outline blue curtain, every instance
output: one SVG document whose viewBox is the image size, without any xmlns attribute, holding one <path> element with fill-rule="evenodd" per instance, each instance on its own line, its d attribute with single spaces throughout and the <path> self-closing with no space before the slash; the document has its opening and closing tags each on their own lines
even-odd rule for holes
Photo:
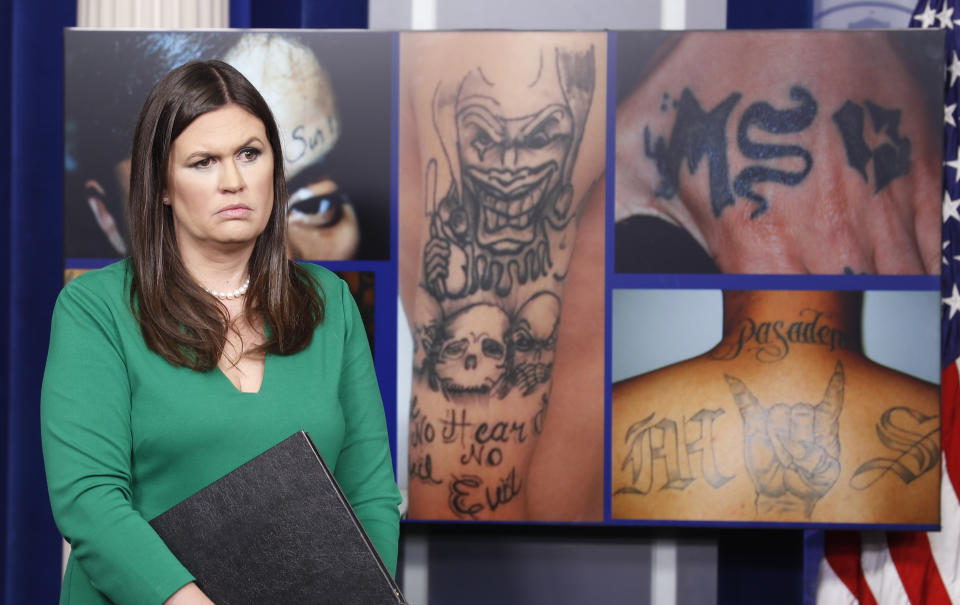
<svg viewBox="0 0 960 605">
<path fill-rule="evenodd" d="M 44 479 L 39 434 L 39 393 L 53 305 L 62 280 L 62 89 L 63 53 L 62 28 L 76 24 L 76 0 L 51 0 L 43 3 L 27 0 L 3 2 L 2 37 L 6 41 L 0 57 L 0 76 L 10 91 L 0 103 L 4 125 L 0 132 L 10 133 L 1 150 L 0 181 L 8 193 L 5 208 L 7 258 L 0 273 L 3 319 L 8 344 L 1 357 L 5 400 L 2 485 L 3 539 L 0 579 L 5 603 L 55 603 L 59 592 L 60 538 L 52 521 Z"/>
<path fill-rule="evenodd" d="M 76 0 L 0 0 L 0 82 L 10 82 L 9 93 L 0 95 L 0 187 L 9 201 L 3 208 L 5 228 L 0 233 L 8 262 L 0 262 L 0 333 L 6 345 L 0 349 L 0 387 L 4 405 L 0 421 L 0 579 L 3 604 L 46 604 L 58 601 L 60 577 L 60 538 L 52 519 L 45 484 L 39 435 L 39 395 L 53 305 L 62 283 L 63 57 L 63 28 L 76 25 Z M 231 0 L 231 27 L 333 28 L 366 28 L 367 9 L 365 0 L 334 2 L 319 0 Z"/>
<path fill-rule="evenodd" d="M 812 27 L 813 9 L 813 0 L 782 0 L 775 2 L 768 0 L 727 0 L 727 29 L 808 29 Z"/>
</svg>

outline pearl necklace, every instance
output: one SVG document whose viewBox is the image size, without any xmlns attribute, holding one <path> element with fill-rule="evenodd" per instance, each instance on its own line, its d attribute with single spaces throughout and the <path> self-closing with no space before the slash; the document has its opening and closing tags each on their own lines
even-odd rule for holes
<svg viewBox="0 0 960 605">
<path fill-rule="evenodd" d="M 235 290 L 231 292 L 220 292 L 206 288 L 204 288 L 204 291 L 209 294 L 220 300 L 230 300 L 239 298 L 247 292 L 250 282 L 250 277 L 248 276 L 243 284 Z"/>
</svg>

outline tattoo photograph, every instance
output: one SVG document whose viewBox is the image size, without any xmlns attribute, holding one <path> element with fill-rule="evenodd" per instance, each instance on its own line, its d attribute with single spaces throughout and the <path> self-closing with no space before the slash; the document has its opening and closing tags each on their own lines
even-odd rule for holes
<svg viewBox="0 0 960 605">
<path fill-rule="evenodd" d="M 809 524 L 932 525 L 939 521 L 940 424 L 938 326 L 936 314 L 916 313 L 926 305 L 935 309 L 938 292 L 772 291 L 613 290 L 611 359 L 613 386 L 610 453 L 612 518 L 627 520 L 778 522 Z"/>
<path fill-rule="evenodd" d="M 401 34 L 400 207 L 400 290 L 413 344 L 407 456 L 410 518 L 466 520 L 600 519 L 602 494 L 595 476 L 600 466 L 572 472 L 551 449 L 576 427 L 596 432 L 587 438 L 593 451 L 583 458 L 602 464 L 602 314 L 603 232 L 595 217 L 602 217 L 605 98 L 605 36 L 601 34 L 469 33 L 465 34 Z M 569 512 L 548 505 L 558 488 L 551 473 L 562 475 L 560 485 L 578 473 L 591 476 L 580 488 L 583 506 Z M 567 347 L 585 343 L 599 354 L 600 363 L 578 367 Z M 563 322 L 568 305 L 583 309 L 589 300 L 593 318 L 582 325 Z M 577 379 L 577 389 L 555 396 L 554 380 L 562 370 L 563 380 Z M 573 399 L 583 391 L 594 393 L 587 401 Z"/>
<path fill-rule="evenodd" d="M 637 273 L 937 274 L 939 270 L 942 97 L 940 71 L 915 67 L 943 53 L 940 35 L 892 32 L 701 32 L 653 35 L 646 32 L 620 32 L 617 36 L 617 85 L 615 219 L 615 271 Z"/>
<path fill-rule="evenodd" d="M 287 211 L 288 251 L 291 258 L 306 260 L 386 260 L 390 258 L 390 174 L 392 34 L 388 32 L 217 32 L 69 31 L 65 37 L 65 225 L 64 256 L 69 259 L 120 259 L 129 253 L 125 211 L 130 165 L 129 145 L 138 111 L 154 82 L 170 69 L 193 60 L 220 59 L 239 69 L 264 96 L 277 120 L 281 138 L 288 195 Z"/>
</svg>

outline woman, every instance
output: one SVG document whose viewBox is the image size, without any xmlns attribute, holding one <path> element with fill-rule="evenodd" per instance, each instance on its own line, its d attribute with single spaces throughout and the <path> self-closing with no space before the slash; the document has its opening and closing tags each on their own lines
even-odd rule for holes
<svg viewBox="0 0 960 605">
<path fill-rule="evenodd" d="M 391 572 L 396 560 L 399 494 L 393 478 L 383 412 L 368 346 L 356 306 L 343 282 L 321 267 L 296 265 L 286 259 L 285 185 L 277 126 L 264 100 L 243 76 L 224 62 L 194 62 L 173 70 L 153 88 L 142 110 L 134 137 L 129 211 L 132 258 L 79 277 L 63 289 L 56 305 L 42 396 L 42 434 L 48 484 L 57 525 L 72 545 L 61 603 L 211 603 L 147 523 L 152 518 L 302 428 L 310 433 Z"/>
</svg>

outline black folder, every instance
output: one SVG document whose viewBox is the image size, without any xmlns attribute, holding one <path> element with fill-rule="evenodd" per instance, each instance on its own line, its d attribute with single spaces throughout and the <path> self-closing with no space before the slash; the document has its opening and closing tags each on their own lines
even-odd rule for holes
<svg viewBox="0 0 960 605">
<path fill-rule="evenodd" d="M 307 434 L 302 430 L 150 521 L 170 550 L 196 578 L 198 586 L 218 605 L 302 604 L 371 605 L 405 604 L 403 597 L 322 458 Z"/>
</svg>

